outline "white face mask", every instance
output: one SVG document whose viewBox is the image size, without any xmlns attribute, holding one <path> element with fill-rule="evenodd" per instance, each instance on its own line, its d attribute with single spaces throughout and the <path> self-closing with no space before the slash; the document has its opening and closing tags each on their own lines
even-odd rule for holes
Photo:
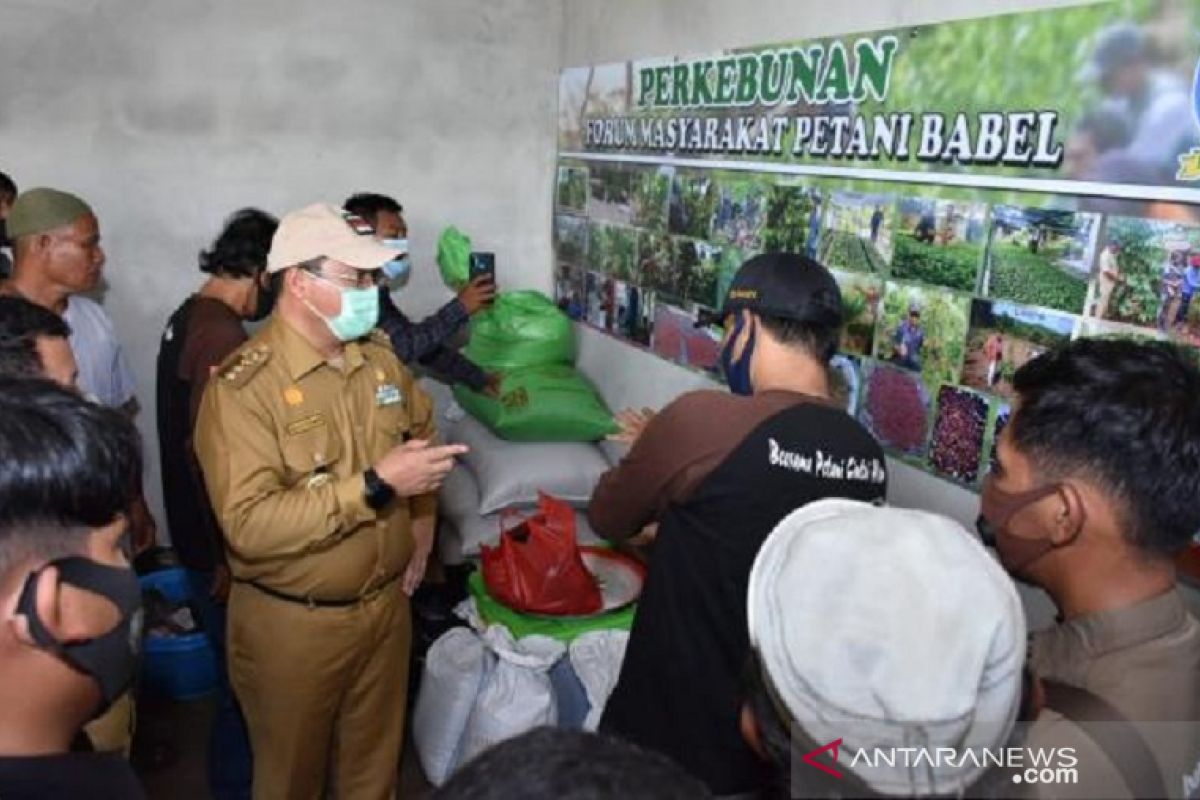
<svg viewBox="0 0 1200 800">
<path fill-rule="evenodd" d="M 320 312 L 305 299 L 304 303 L 307 308 L 323 320 L 332 333 L 339 341 L 346 342 L 361 338 L 371 331 L 377 324 L 379 315 L 379 289 L 374 286 L 358 288 L 352 288 L 341 286 L 322 276 L 310 273 L 313 277 L 337 289 L 340 295 L 341 310 L 337 316 L 330 318 Z"/>
</svg>

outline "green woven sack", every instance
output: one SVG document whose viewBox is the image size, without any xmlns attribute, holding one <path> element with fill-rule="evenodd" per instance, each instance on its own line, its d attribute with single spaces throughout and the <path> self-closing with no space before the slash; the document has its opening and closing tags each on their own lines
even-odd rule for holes
<svg viewBox="0 0 1200 800">
<path fill-rule="evenodd" d="M 471 251 L 471 240 L 455 227 L 451 226 L 445 229 L 439 237 L 437 249 L 437 261 L 444 283 L 456 292 L 462 289 L 469 281 L 469 258 Z"/>
<path fill-rule="evenodd" d="M 570 319 L 546 296 L 536 291 L 523 290 L 506 292 L 498 296 L 491 307 L 476 314 L 471 320 L 470 340 L 464 352 L 467 357 L 484 369 L 502 371 L 549 364 L 573 364 L 575 357 L 575 333 Z"/>
<path fill-rule="evenodd" d="M 572 367 L 560 364 L 526 368 L 505 374 L 502 379 L 499 400 L 474 392 L 460 384 L 454 387 L 455 398 L 464 409 L 483 423 L 500 438 L 514 441 L 535 442 L 596 441 L 618 430 L 611 413 L 590 383 Z"/>
</svg>

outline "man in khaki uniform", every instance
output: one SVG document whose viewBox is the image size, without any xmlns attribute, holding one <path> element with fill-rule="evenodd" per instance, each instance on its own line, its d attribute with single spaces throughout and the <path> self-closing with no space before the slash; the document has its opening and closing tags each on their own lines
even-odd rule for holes
<svg viewBox="0 0 1200 800">
<path fill-rule="evenodd" d="M 419 584 L 432 543 L 437 489 L 463 446 L 430 446 L 435 432 L 431 403 L 374 328 L 378 312 L 377 269 L 396 253 L 354 230 L 333 206 L 314 205 L 284 217 L 274 237 L 266 269 L 282 274 L 279 304 L 269 323 L 224 363 L 204 393 L 194 443 L 213 506 L 224 532 L 233 582 L 229 603 L 228 657 L 231 682 L 245 711 L 254 755 L 255 798 L 319 798 L 331 765 L 339 795 L 352 799 L 393 797 L 402 741 L 411 630 L 407 595 Z"/>
<path fill-rule="evenodd" d="M 1030 730 L 1024 746 L 1050 754 L 1052 748 L 1073 748 L 1079 775 L 1073 780 L 1022 773 L 1022 793 L 1039 798 L 1197 797 L 1200 793 L 1200 622 L 1190 613 L 1179 590 L 1173 559 L 1200 527 L 1200 425 L 1200 374 L 1187 354 L 1168 345 L 1081 339 L 1029 362 L 1015 374 L 1016 411 L 997 442 L 997 464 L 982 489 L 981 530 L 993 539 L 1001 562 L 1012 576 L 1045 590 L 1060 612 L 1057 624 L 1030 637 L 1029 666 L 1045 684 L 1045 706 Z"/>
</svg>

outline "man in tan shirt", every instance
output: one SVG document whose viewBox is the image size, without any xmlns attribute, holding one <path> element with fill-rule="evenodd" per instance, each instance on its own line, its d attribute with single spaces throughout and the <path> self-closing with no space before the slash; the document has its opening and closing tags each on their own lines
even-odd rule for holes
<svg viewBox="0 0 1200 800">
<path fill-rule="evenodd" d="M 1177 588 L 1173 558 L 1200 528 L 1200 375 L 1188 356 L 1170 345 L 1084 339 L 1029 362 L 1014 377 L 1018 409 L 998 440 L 998 464 L 984 486 L 980 524 L 985 539 L 992 538 L 1004 567 L 1016 578 L 1044 589 L 1058 607 L 1060 623 L 1031 637 L 1029 664 L 1046 685 L 1045 707 L 1029 732 L 1028 748 L 1075 748 L 1077 781 L 1023 784 L 1030 796 L 1098 798 L 1159 797 L 1183 798 L 1200 796 L 1200 627 Z"/>
<path fill-rule="evenodd" d="M 411 632 L 407 597 L 419 584 L 432 543 L 437 489 L 464 447 L 430 445 L 436 435 L 431 403 L 374 328 L 379 307 L 375 276 L 395 252 L 354 231 L 334 207 L 318 204 L 286 216 L 274 236 L 267 271 L 284 272 L 277 309 L 267 325 L 231 356 L 205 390 L 195 432 L 195 446 L 211 501 L 225 536 L 233 582 L 229 603 L 228 657 L 231 681 L 245 711 L 254 755 L 255 798 L 317 798 L 323 796 L 329 764 L 338 793 L 351 799 L 393 797 L 402 741 Z"/>
</svg>

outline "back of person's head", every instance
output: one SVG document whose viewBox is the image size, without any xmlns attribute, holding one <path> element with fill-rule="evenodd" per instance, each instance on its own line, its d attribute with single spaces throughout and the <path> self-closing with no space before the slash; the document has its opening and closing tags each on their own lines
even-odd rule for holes
<svg viewBox="0 0 1200 800">
<path fill-rule="evenodd" d="M 222 231 L 207 250 L 200 252 L 199 264 L 201 271 L 209 274 L 240 278 L 255 277 L 265 269 L 272 240 L 279 223 L 277 218 L 259 209 L 245 208 L 236 212 L 225 221 Z"/>
<path fill-rule="evenodd" d="M 747 615 L 752 656 L 748 670 L 748 696 L 742 723 L 747 741 L 779 771 L 779 783 L 802 796 L 957 796 L 987 779 L 986 768 L 968 759 L 942 762 L 936 769 L 905 765 L 900 748 L 925 748 L 929 758 L 940 748 L 999 750 L 1009 744 L 1021 705 L 1026 628 L 1023 609 L 1014 584 L 974 535 L 953 520 L 923 511 L 879 507 L 850 500 L 828 499 L 809 504 L 783 519 L 760 548 L 748 580 Z M 836 764 L 829 752 L 816 758 L 844 774 L 839 779 L 803 762 L 801 756 L 840 740 Z"/>
<path fill-rule="evenodd" d="M 843 313 L 840 289 L 831 273 L 820 263 L 802 254 L 788 253 L 769 253 L 755 256 L 744 263 L 733 277 L 722 308 L 722 315 L 727 318 L 747 310 L 758 317 L 764 330 L 780 344 L 801 350 L 822 363 L 828 363 L 836 353 L 843 321 Z"/>
<path fill-rule="evenodd" d="M 38 347 L 39 339 L 48 338 L 66 340 L 70 334 L 70 329 L 62 317 L 21 297 L 13 296 L 0 296 L 0 376 L 15 377 L 43 377 L 46 371 Z"/>
<path fill-rule="evenodd" d="M 46 746 L 47 742 L 66 741 L 125 692 L 135 676 L 141 637 L 140 588 L 128 560 L 128 513 L 141 487 L 141 459 L 138 435 L 131 420 L 121 412 L 86 401 L 76 393 L 45 380 L 0 378 L 0 563 L 0 604 L 8 610 L 5 625 L 0 626 L 0 690 L 5 708 L 0 727 L 9 746 Z"/>
<path fill-rule="evenodd" d="M 1127 542 L 1146 555 L 1170 556 L 1185 547 L 1200 527 L 1200 418 L 1200 372 L 1189 355 L 1175 345 L 1114 340 L 1079 339 L 1025 364 L 1015 375 L 1013 384 L 1019 403 L 1006 432 L 1008 443 L 1027 459 L 1043 485 L 1069 479 L 1092 485 L 1111 507 Z"/>
<path fill-rule="evenodd" d="M 554 798 L 558 800 L 702 800 L 711 795 L 705 786 L 663 755 L 647 751 L 620 740 L 601 735 L 553 728 L 538 728 L 491 748 L 464 766 L 434 794 L 434 800 L 512 800 L 516 798 Z"/>
<path fill-rule="evenodd" d="M 0 573 L 6 580 L 13 570 L 33 560 L 40 561 L 81 552 L 90 530 L 109 526 L 128 511 L 140 489 L 142 465 L 139 436 L 132 422 L 122 413 L 87 401 L 75 393 L 46 380 L 0 377 L 0 510 Z"/>
<path fill-rule="evenodd" d="M 356 193 L 347 199 L 343 205 L 344 210 L 374 224 L 378 215 L 382 212 L 387 212 L 398 215 L 403 213 L 403 207 L 394 199 L 385 195 L 374 193 Z"/>
</svg>

